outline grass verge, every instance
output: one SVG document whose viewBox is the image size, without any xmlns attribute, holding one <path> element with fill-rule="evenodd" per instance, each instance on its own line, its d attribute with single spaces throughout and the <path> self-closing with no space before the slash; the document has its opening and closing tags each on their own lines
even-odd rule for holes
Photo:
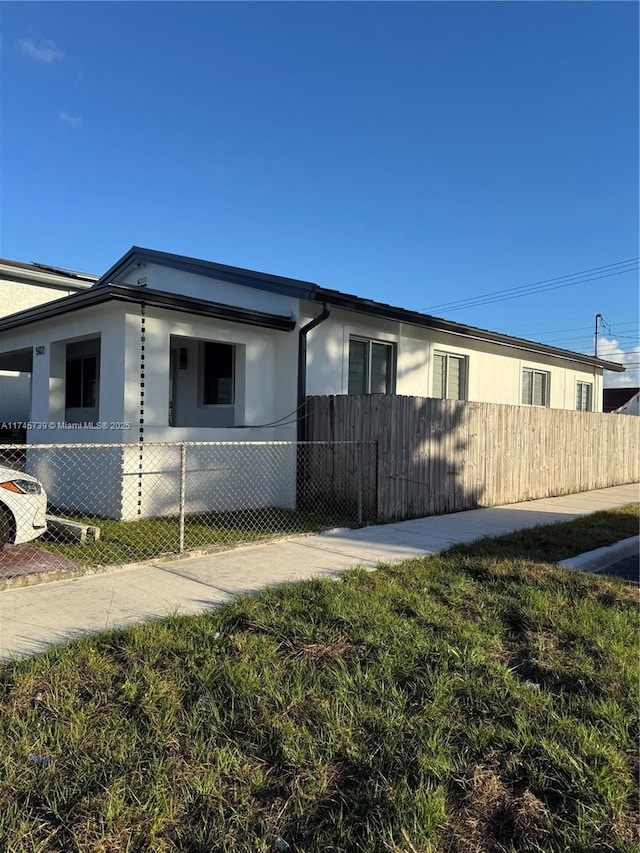
<svg viewBox="0 0 640 853">
<path fill-rule="evenodd" d="M 269 590 L 196 617 L 180 617 L 65 644 L 40 657 L 4 665 L 0 671 L 0 835 L 8 853 L 168 851 L 271 851 L 282 838 L 294 852 L 501 853 L 588 853 L 637 850 L 638 590 L 613 580 L 566 571 L 527 555 L 527 531 L 447 553 L 369 572 L 353 570 L 336 582 L 316 580 Z M 585 541 L 572 523 L 552 527 L 556 550 L 542 528 L 536 533 L 549 559 L 560 559 L 565 546 L 579 552 Z"/>
<path fill-rule="evenodd" d="M 526 556 L 530 559 L 555 562 L 616 543 L 639 533 L 639 521 L 640 505 L 636 503 L 610 510 L 602 511 L 564 523 L 540 526 L 478 541 L 467 545 L 459 545 L 452 549 L 452 553 L 504 558 Z"/>
</svg>

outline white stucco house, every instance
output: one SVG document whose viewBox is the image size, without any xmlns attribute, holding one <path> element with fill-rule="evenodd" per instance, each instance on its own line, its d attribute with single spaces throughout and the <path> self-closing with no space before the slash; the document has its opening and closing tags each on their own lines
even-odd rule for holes
<svg viewBox="0 0 640 853">
<path fill-rule="evenodd" d="M 110 487 L 104 490 L 109 496 L 94 511 L 115 517 L 129 518 L 154 511 L 138 494 L 137 509 L 123 497 L 121 481 L 139 467 L 139 447 L 152 442 L 293 440 L 304 435 L 304 422 L 297 417 L 306 395 L 393 393 L 567 409 L 602 411 L 603 370 L 623 371 L 620 364 L 368 300 L 306 282 L 134 246 L 101 277 L 80 291 L 45 304 L 24 307 L 0 319 L 0 370 L 18 370 L 31 376 L 28 443 L 83 442 L 127 445 Z"/>
<path fill-rule="evenodd" d="M 28 264 L 4 259 L 0 259 L 0 318 L 25 310 L 38 305 L 80 292 L 92 286 L 97 280 L 97 276 L 36 263 Z M 10 369 L 0 370 L 0 422 L 17 423 L 28 421 L 30 415 L 31 395 L 31 381 L 30 372 L 22 370 L 23 360 L 19 359 L 12 364 L 7 360 L 3 363 L 10 364 Z M 15 430 L 6 430 L 3 432 L 15 432 Z"/>
</svg>

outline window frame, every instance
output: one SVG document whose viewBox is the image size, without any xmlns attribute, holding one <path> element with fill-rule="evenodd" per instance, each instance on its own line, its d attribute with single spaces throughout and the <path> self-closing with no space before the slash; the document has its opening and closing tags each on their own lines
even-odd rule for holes
<svg viewBox="0 0 640 853">
<path fill-rule="evenodd" d="M 396 342 L 379 339 L 356 334 L 350 334 L 348 341 L 349 345 L 347 355 L 347 395 L 353 396 L 360 393 L 369 395 L 373 393 L 396 394 L 397 354 L 397 346 Z M 356 342 L 367 344 L 367 349 L 365 383 L 365 390 L 362 392 L 352 392 L 350 389 L 350 375 L 351 343 Z M 385 347 L 389 353 L 389 367 L 388 388 L 385 392 L 371 391 L 371 373 L 373 345 Z"/>
<path fill-rule="evenodd" d="M 460 353 L 434 349 L 432 355 L 432 368 L 431 385 L 432 397 L 436 399 L 448 399 L 464 401 L 468 401 L 468 367 L 469 357 Z M 462 377 L 459 386 L 459 397 L 448 397 L 449 359 L 456 359 L 462 362 Z M 436 357 L 440 357 L 444 358 L 443 380 L 442 384 L 444 393 L 440 395 L 435 395 L 435 383 L 434 366 Z"/>
<path fill-rule="evenodd" d="M 576 380 L 576 395 L 575 402 L 577 411 L 586 412 L 593 412 L 593 383 L 582 380 Z M 587 407 L 578 404 L 582 402 L 582 392 L 585 388 L 587 392 Z"/>
<path fill-rule="evenodd" d="M 524 366 L 521 368 L 520 381 L 520 404 L 537 408 L 550 408 L 550 384 L 551 376 L 550 371 L 546 371 L 536 367 L 530 367 Z M 539 375 L 544 376 L 543 397 L 543 402 L 539 404 L 534 402 L 534 376 Z M 530 389 L 531 389 L 530 398 L 527 402 L 523 400 L 524 390 L 524 377 L 525 373 L 531 374 L 531 378 Z"/>
</svg>

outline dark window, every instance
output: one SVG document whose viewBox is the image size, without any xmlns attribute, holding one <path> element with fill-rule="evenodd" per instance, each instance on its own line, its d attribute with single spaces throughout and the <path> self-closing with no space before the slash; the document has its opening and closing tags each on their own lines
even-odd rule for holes
<svg viewBox="0 0 640 853">
<path fill-rule="evenodd" d="M 97 356 L 87 356 L 68 360 L 66 364 L 65 399 L 66 408 L 92 408 L 96 407 L 97 373 Z"/>
<path fill-rule="evenodd" d="M 232 405 L 234 401 L 234 346 L 229 344 L 205 342 L 203 346 L 203 405 Z"/>
<path fill-rule="evenodd" d="M 395 365 L 395 344 L 355 338 L 351 338 L 349 342 L 348 394 L 357 394 L 380 393 L 388 394 L 393 392 Z"/>
</svg>

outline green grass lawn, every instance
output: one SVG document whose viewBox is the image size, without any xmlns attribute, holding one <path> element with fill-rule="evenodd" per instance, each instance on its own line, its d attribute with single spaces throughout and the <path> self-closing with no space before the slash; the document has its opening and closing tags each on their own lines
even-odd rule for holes
<svg viewBox="0 0 640 853">
<path fill-rule="evenodd" d="M 53 553 L 65 556 L 83 566 L 100 566 L 125 564 L 177 553 L 179 549 L 179 519 L 175 517 L 156 518 L 122 522 L 86 516 L 72 516 L 52 510 L 51 514 L 71 518 L 76 521 L 100 528 L 100 539 L 96 543 L 89 536 L 85 544 L 49 541 L 45 539 L 36 540 L 33 544 Z M 337 516 L 271 507 L 226 512 L 189 515 L 185 517 L 184 540 L 184 551 L 202 548 L 228 547 L 233 545 L 251 543 L 299 533 L 314 532 L 345 524 L 345 519 Z"/>
<path fill-rule="evenodd" d="M 0 838 L 7 853 L 137 852 L 244 853 L 276 850 L 280 838 L 296 853 L 506 853 L 594 853 L 639 851 L 637 805 L 639 674 L 638 589 L 615 580 L 567 571 L 537 558 L 538 548 L 548 562 L 582 550 L 590 523 L 585 519 L 532 532 L 518 533 L 372 572 L 353 570 L 336 582 L 316 580 L 268 590 L 196 617 L 180 617 L 65 644 L 40 657 L 4 665 L 0 670 Z M 604 527 L 634 513 L 617 511 L 596 518 Z M 43 756 L 46 767 L 29 756 Z"/>
</svg>

